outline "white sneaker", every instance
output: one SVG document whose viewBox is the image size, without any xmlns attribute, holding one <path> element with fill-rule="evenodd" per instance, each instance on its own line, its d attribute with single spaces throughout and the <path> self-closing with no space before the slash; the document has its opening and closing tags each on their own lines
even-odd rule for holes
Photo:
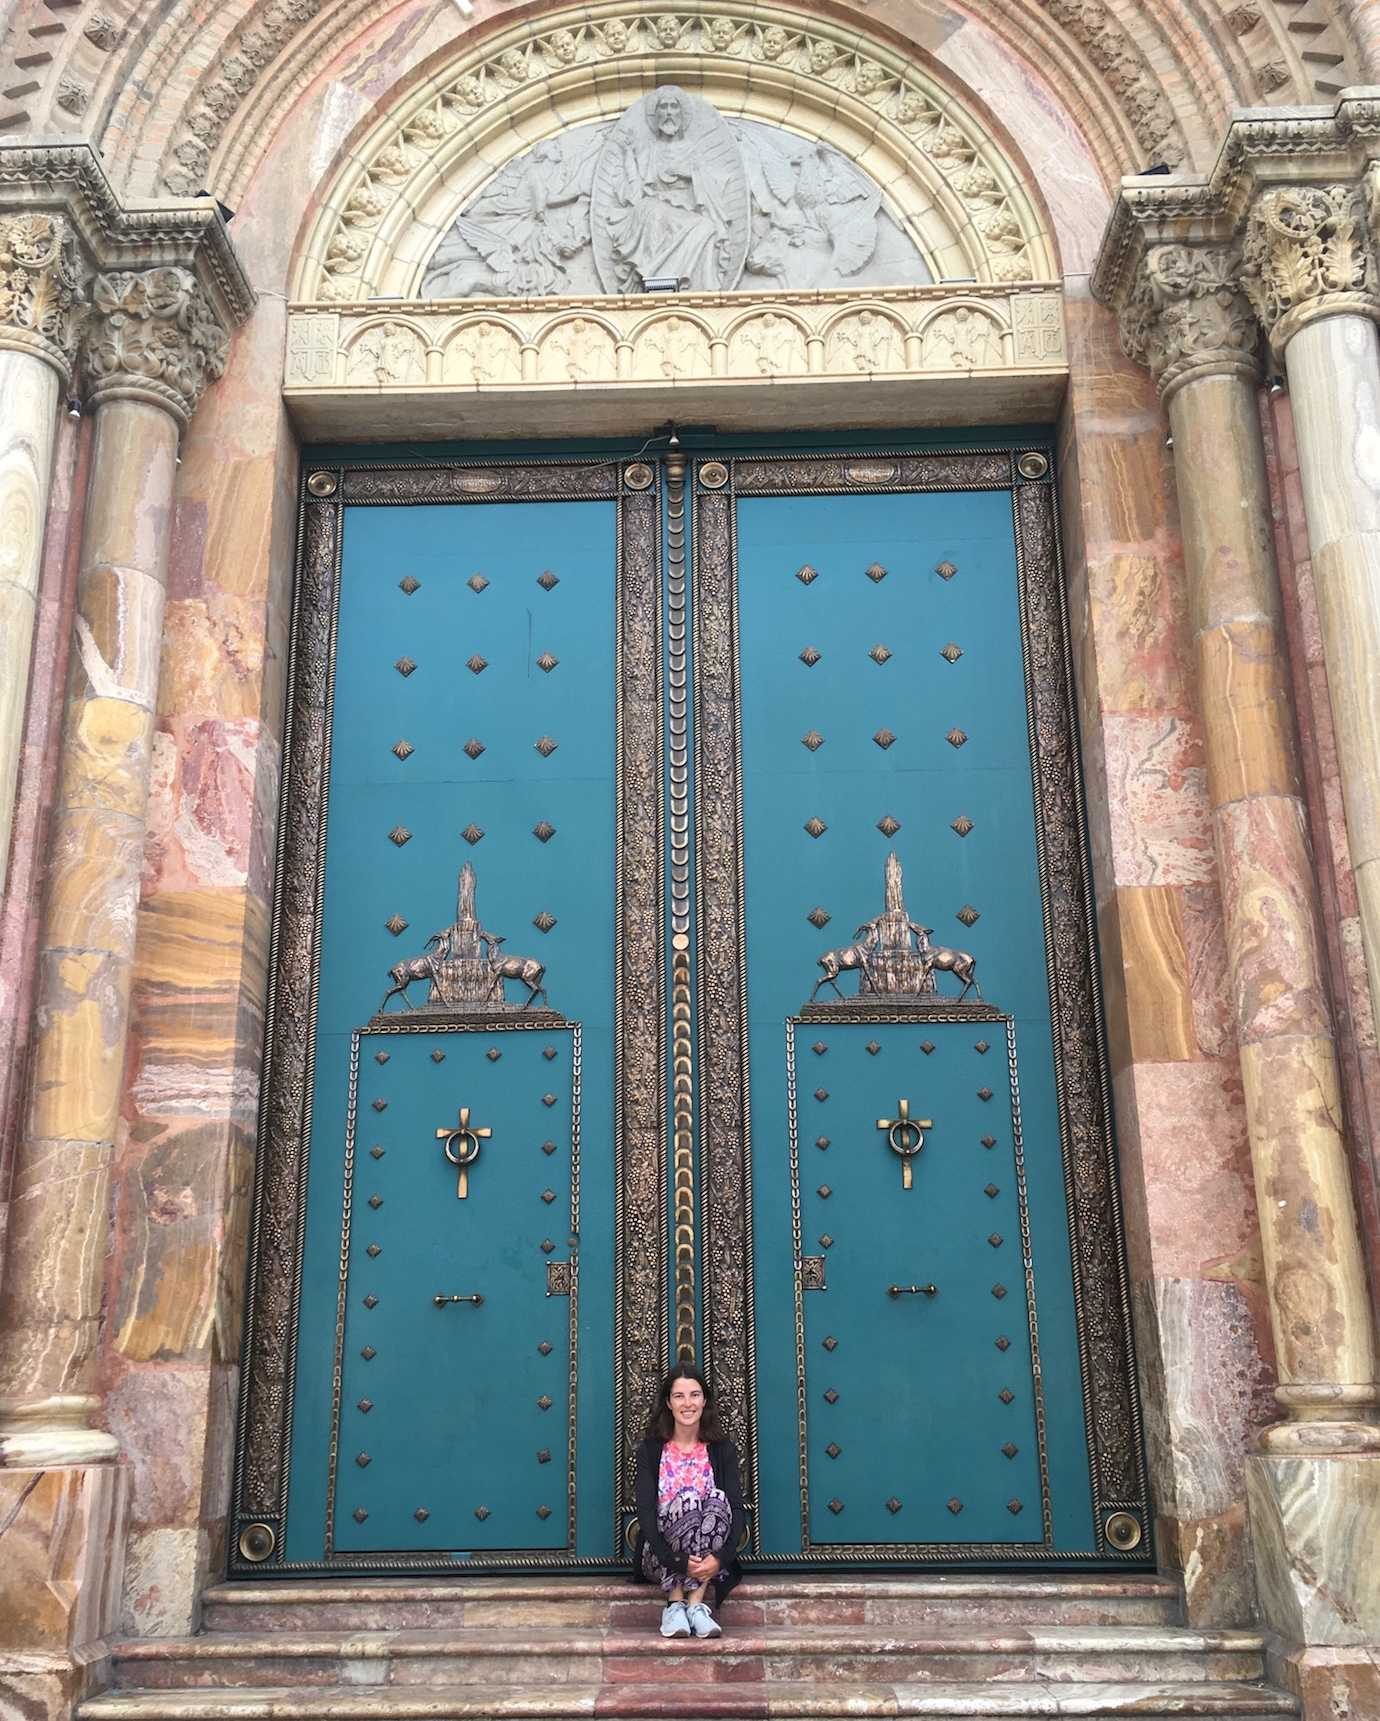
<svg viewBox="0 0 1380 1721">
<path fill-rule="evenodd" d="M 721 1628 L 707 1605 L 703 1601 L 692 1605 L 688 1610 L 688 1627 L 695 1637 L 703 1639 L 721 1636 Z"/>
<path fill-rule="evenodd" d="M 684 1603 L 672 1601 L 663 1608 L 659 1634 L 666 1638 L 689 1637 L 692 1633 L 692 1626 Z"/>
</svg>

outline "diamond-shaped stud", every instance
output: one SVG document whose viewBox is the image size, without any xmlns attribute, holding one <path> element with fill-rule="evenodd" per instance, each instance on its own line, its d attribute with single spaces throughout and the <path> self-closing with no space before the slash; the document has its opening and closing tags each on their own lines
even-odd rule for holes
<svg viewBox="0 0 1380 1721">
<path fill-rule="evenodd" d="M 536 1454 L 536 1458 L 538 1463 L 543 1465 L 551 1462 L 552 1455 L 550 1449 L 539 1449 Z"/>
<path fill-rule="evenodd" d="M 367 1510 L 361 1507 L 356 1507 L 351 1515 L 357 1524 L 362 1524 L 368 1519 L 369 1515 Z"/>
<path fill-rule="evenodd" d="M 895 834 L 901 827 L 900 822 L 888 814 L 877 821 L 877 829 L 889 837 Z"/>
<path fill-rule="evenodd" d="M 969 736 L 960 728 L 956 727 L 947 732 L 946 739 L 950 745 L 956 749 L 961 748 L 966 742 Z"/>
<path fill-rule="evenodd" d="M 543 735 L 534 744 L 535 749 L 544 757 L 549 757 L 558 748 L 558 742 L 551 737 Z"/>
<path fill-rule="evenodd" d="M 822 1342 L 823 1346 L 827 1351 L 832 1352 L 837 1346 L 839 1341 L 834 1335 L 827 1335 Z"/>
<path fill-rule="evenodd" d="M 463 744 L 463 752 L 472 760 L 477 760 L 486 750 L 484 743 L 477 738 L 472 737 Z"/>
<path fill-rule="evenodd" d="M 822 1151 L 826 1151 L 830 1145 L 830 1138 L 824 1134 L 815 1139 L 815 1146 Z"/>
<path fill-rule="evenodd" d="M 533 827 L 533 835 L 545 845 L 556 833 L 556 827 L 547 821 L 543 820 Z"/>
<path fill-rule="evenodd" d="M 865 571 L 866 577 L 874 583 L 879 583 L 887 577 L 887 569 L 879 563 L 873 562 Z"/>
<path fill-rule="evenodd" d="M 386 1150 L 381 1146 L 376 1144 L 370 1148 L 370 1154 L 373 1159 L 378 1160 L 384 1157 Z"/>
<path fill-rule="evenodd" d="M 415 1520 L 419 1523 L 425 1523 L 429 1518 L 430 1514 L 429 1509 L 422 1507 L 418 1507 L 413 1514 Z"/>
<path fill-rule="evenodd" d="M 980 917 L 980 912 L 970 905 L 965 905 L 956 912 L 956 918 L 966 927 L 971 928 Z"/>
<path fill-rule="evenodd" d="M 437 1064 L 444 1062 L 446 1055 L 444 1051 L 438 1049 L 431 1052 L 430 1056 L 432 1061 Z"/>
<path fill-rule="evenodd" d="M 380 1051 L 375 1053 L 375 1061 L 381 1065 L 386 1064 L 390 1059 L 390 1054 L 386 1051 Z"/>
<path fill-rule="evenodd" d="M 542 1253 L 548 1256 L 554 1252 L 555 1246 L 554 1242 L 549 1238 L 543 1239 L 539 1247 Z"/>
<path fill-rule="evenodd" d="M 895 1515 L 902 1509 L 903 1503 L 899 1498 L 893 1495 L 885 1503 L 886 1508 L 890 1514 Z"/>
<path fill-rule="evenodd" d="M 368 1361 L 373 1360 L 377 1353 L 374 1347 L 366 1345 L 361 1349 L 360 1354 L 363 1360 Z"/>
<path fill-rule="evenodd" d="M 984 1148 L 990 1149 L 996 1146 L 996 1138 L 990 1135 L 986 1135 L 980 1139 Z"/>
<path fill-rule="evenodd" d="M 540 911 L 533 919 L 532 923 L 540 932 L 547 933 L 557 924 L 557 917 L 546 911 Z"/>
<path fill-rule="evenodd" d="M 477 594 L 482 593 L 488 586 L 490 582 L 482 573 L 477 572 L 468 579 L 467 584 L 471 590 Z"/>
<path fill-rule="evenodd" d="M 932 1054 L 935 1049 L 934 1043 L 929 1041 L 923 1041 L 920 1046 L 920 1050 L 927 1056 Z"/>
<path fill-rule="evenodd" d="M 536 660 L 537 666 L 548 674 L 558 665 L 559 659 L 551 652 L 545 651 Z"/>
<path fill-rule="evenodd" d="M 537 1347 L 539 1354 L 544 1357 L 550 1354 L 553 1348 L 550 1342 L 544 1340 L 539 1342 Z"/>
<path fill-rule="evenodd" d="M 1001 1234 L 993 1232 L 987 1239 L 989 1245 L 995 1249 L 1000 1247 L 1004 1240 Z"/>
<path fill-rule="evenodd" d="M 946 1502 L 947 1508 L 953 1515 L 957 1516 L 963 1509 L 963 1503 L 956 1496 L 951 1498 Z"/>
<path fill-rule="evenodd" d="M 994 1342 L 996 1347 L 999 1351 L 1004 1353 L 1010 1346 L 1011 1341 L 1004 1335 L 1000 1335 Z"/>
<path fill-rule="evenodd" d="M 374 1407 L 372 1400 L 365 1397 L 357 1401 L 357 1409 L 363 1414 L 369 1414 Z"/>
<path fill-rule="evenodd" d="M 467 844 L 474 846 L 481 841 L 485 833 L 483 828 L 472 822 L 464 828 L 460 834 Z"/>
<path fill-rule="evenodd" d="M 825 1200 L 829 1199 L 832 1193 L 831 1187 L 826 1183 L 819 1186 L 817 1192 L 820 1198 Z"/>
<path fill-rule="evenodd" d="M 555 1059 L 558 1054 L 555 1046 L 549 1045 L 543 1048 L 542 1055 L 545 1060 L 550 1061 Z"/>
<path fill-rule="evenodd" d="M 950 642 L 941 648 L 940 655 L 951 664 L 955 663 L 963 654 L 962 650 L 955 642 Z"/>
<path fill-rule="evenodd" d="M 1013 1402 L 1015 1394 L 1008 1388 L 1003 1388 L 997 1395 L 1001 1402 L 1008 1405 Z"/>
<path fill-rule="evenodd" d="M 543 1154 L 549 1157 L 556 1152 L 556 1142 L 547 1140 L 541 1144 L 541 1150 Z"/>
<path fill-rule="evenodd" d="M 967 836 L 974 827 L 974 821 L 966 815 L 961 815 L 952 822 L 951 827 L 961 838 Z"/>
<path fill-rule="evenodd" d="M 868 651 L 869 657 L 880 666 L 886 663 L 893 653 L 883 644 L 879 643 Z"/>
<path fill-rule="evenodd" d="M 379 1299 L 374 1294 L 370 1293 L 362 1299 L 364 1308 L 371 1310 L 377 1306 Z"/>
<path fill-rule="evenodd" d="M 888 749 L 895 743 L 896 738 L 895 733 L 884 727 L 878 730 L 872 737 L 875 744 L 884 751 Z"/>
<path fill-rule="evenodd" d="M 372 1259 L 376 1259 L 381 1253 L 381 1246 L 376 1243 L 370 1243 L 366 1249 L 366 1254 Z"/>
<path fill-rule="evenodd" d="M 816 730 L 810 729 L 801 739 L 802 745 L 812 752 L 816 751 L 824 742 L 825 737 Z"/>
<path fill-rule="evenodd" d="M 551 1508 L 547 1505 L 542 1504 L 535 1509 L 537 1517 L 543 1521 L 551 1515 Z"/>
<path fill-rule="evenodd" d="M 394 914 L 384 923 L 387 930 L 396 937 L 406 930 L 409 924 L 402 916 Z"/>
<path fill-rule="evenodd" d="M 545 1411 L 551 1407 L 553 1401 L 548 1395 L 544 1394 L 536 1400 L 537 1406 L 540 1410 Z"/>
<path fill-rule="evenodd" d="M 836 1443 L 831 1442 L 825 1449 L 826 1454 L 832 1459 L 836 1459 L 841 1454 L 842 1448 Z"/>
<path fill-rule="evenodd" d="M 1005 1298 L 1007 1294 L 1007 1290 L 1005 1286 L 1000 1284 L 995 1284 L 992 1288 L 991 1293 L 995 1299 L 999 1301 Z"/>
<path fill-rule="evenodd" d="M 974 1049 L 981 1055 L 985 1055 L 990 1049 L 990 1043 L 983 1039 L 975 1042 Z"/>
<path fill-rule="evenodd" d="M 838 1401 L 839 1395 L 836 1389 L 831 1388 L 825 1390 L 823 1394 L 824 1400 L 831 1405 Z"/>
<path fill-rule="evenodd" d="M 882 1048 L 878 1042 L 872 1040 L 867 1043 L 865 1047 L 866 1052 L 871 1056 L 875 1056 L 879 1054 Z"/>
<path fill-rule="evenodd" d="M 415 750 L 412 744 L 405 739 L 400 739 L 391 747 L 391 752 L 401 761 L 406 761 Z"/>
<path fill-rule="evenodd" d="M 416 661 L 407 656 L 402 656 L 395 662 L 394 667 L 402 677 L 407 678 L 417 669 Z"/>
<path fill-rule="evenodd" d="M 827 1504 L 827 1508 L 832 1514 L 837 1515 L 844 1509 L 844 1503 L 838 1498 L 834 1496 Z"/>
<path fill-rule="evenodd" d="M 807 920 L 818 929 L 822 930 L 829 922 L 832 917 L 828 911 L 821 906 L 816 906 L 807 915 Z"/>
<path fill-rule="evenodd" d="M 549 1108 L 554 1106 L 557 1102 L 557 1096 L 553 1093 L 548 1092 L 542 1096 L 542 1104 Z"/>
<path fill-rule="evenodd" d="M 935 567 L 935 573 L 942 579 L 946 581 L 951 580 L 955 575 L 957 571 L 956 565 L 948 561 L 942 561 Z"/>
<path fill-rule="evenodd" d="M 380 1113 L 386 1110 L 389 1102 L 385 1099 L 380 1097 L 374 1099 L 371 1103 L 374 1110 Z"/>
<path fill-rule="evenodd" d="M 498 1047 L 492 1046 L 487 1050 L 485 1055 L 488 1060 L 495 1063 L 501 1059 L 502 1053 Z"/>
<path fill-rule="evenodd" d="M 491 1515 L 489 1509 L 483 1505 L 475 1509 L 474 1515 L 479 1521 L 483 1522 Z"/>
<path fill-rule="evenodd" d="M 990 1101 L 993 1096 L 993 1090 L 987 1087 L 983 1087 L 977 1090 L 977 1096 L 983 1103 Z"/>
<path fill-rule="evenodd" d="M 377 1211 L 383 1204 L 383 1199 L 380 1194 L 375 1193 L 368 1199 L 368 1204 L 373 1210 Z"/>
<path fill-rule="evenodd" d="M 818 1056 L 826 1054 L 828 1050 L 827 1042 L 817 1041 L 811 1047 L 812 1052 Z"/>
<path fill-rule="evenodd" d="M 812 667 L 821 659 L 822 653 L 812 646 L 808 646 L 799 653 L 800 660 L 808 667 Z"/>
<path fill-rule="evenodd" d="M 476 652 L 467 659 L 466 667 L 475 675 L 480 675 L 488 665 L 488 660 Z"/>
<path fill-rule="evenodd" d="M 818 1240 L 821 1247 L 826 1250 L 830 1248 L 834 1240 L 831 1235 L 826 1232 L 820 1235 Z"/>
<path fill-rule="evenodd" d="M 410 840 L 412 833 L 405 826 L 397 825 L 388 834 L 390 840 L 398 847 L 402 847 Z"/>
<path fill-rule="evenodd" d="M 1019 1449 L 1014 1443 L 1008 1442 L 1002 1446 L 1001 1451 L 1009 1460 L 1014 1458 L 1018 1453 Z"/>
<path fill-rule="evenodd" d="M 1022 1502 L 1018 1499 L 1014 1498 L 1007 1502 L 1007 1509 L 1013 1516 L 1019 1514 L 1023 1508 Z"/>
<path fill-rule="evenodd" d="M 552 571 L 548 569 L 543 571 L 537 578 L 538 585 L 544 590 L 550 592 L 559 582 L 559 577 Z"/>
<path fill-rule="evenodd" d="M 410 574 L 403 577 L 399 582 L 399 587 L 405 595 L 411 595 L 420 588 L 421 582 Z"/>
<path fill-rule="evenodd" d="M 826 823 L 817 817 L 812 817 L 803 826 L 804 830 L 813 838 L 818 838 L 827 831 L 828 827 Z"/>
<path fill-rule="evenodd" d="M 818 570 L 807 563 L 797 570 L 795 577 L 803 584 L 808 587 L 818 576 Z"/>
<path fill-rule="evenodd" d="M 556 1200 L 556 1195 L 554 1191 L 548 1188 L 541 1192 L 540 1199 L 544 1204 L 549 1205 Z"/>
<path fill-rule="evenodd" d="M 815 1100 L 821 1103 L 826 1102 L 830 1096 L 827 1089 L 821 1087 L 814 1090 L 814 1096 Z"/>
<path fill-rule="evenodd" d="M 999 1187 L 992 1183 L 990 1183 L 984 1187 L 984 1194 L 990 1199 L 995 1199 L 999 1193 Z"/>
</svg>

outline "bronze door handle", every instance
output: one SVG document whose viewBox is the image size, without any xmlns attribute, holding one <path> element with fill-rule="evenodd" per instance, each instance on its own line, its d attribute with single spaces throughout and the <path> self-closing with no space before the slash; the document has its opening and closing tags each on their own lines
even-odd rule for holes
<svg viewBox="0 0 1380 1721">
<path fill-rule="evenodd" d="M 449 1294 L 436 1293 L 432 1299 L 434 1306 L 439 1309 L 451 1304 L 469 1303 L 477 1307 L 483 1305 L 484 1299 L 481 1294 Z"/>
<path fill-rule="evenodd" d="M 922 1294 L 931 1298 L 937 1294 L 937 1286 L 932 1283 L 920 1285 L 906 1285 L 892 1284 L 887 1287 L 887 1293 L 890 1297 L 894 1298 L 904 1295 L 911 1295 Z"/>
</svg>

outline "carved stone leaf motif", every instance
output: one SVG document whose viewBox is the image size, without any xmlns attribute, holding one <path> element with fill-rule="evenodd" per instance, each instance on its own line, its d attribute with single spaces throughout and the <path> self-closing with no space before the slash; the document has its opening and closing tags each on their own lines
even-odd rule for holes
<svg viewBox="0 0 1380 1721">
<path fill-rule="evenodd" d="M 74 235 L 63 216 L 25 212 L 0 216 L 0 324 L 35 336 L 55 347 L 68 363 L 74 355 L 81 312 L 78 293 L 80 283 Z"/>
<path fill-rule="evenodd" d="M 1369 306 L 1375 301 L 1376 281 L 1367 238 L 1364 204 L 1360 190 L 1350 185 L 1285 187 L 1264 193 L 1253 206 L 1243 247 L 1241 280 L 1256 312 L 1275 340 L 1277 323 L 1285 316 L 1329 295 L 1356 295 Z"/>
<path fill-rule="evenodd" d="M 92 289 L 92 316 L 85 333 L 85 364 L 94 389 L 118 387 L 124 379 L 161 395 L 175 412 L 190 416 L 205 388 L 224 373 L 228 349 L 227 334 L 194 276 L 186 269 L 170 266 L 139 272 L 114 272 L 96 276 Z"/>
<path fill-rule="evenodd" d="M 1128 301 L 1119 316 L 1122 347 L 1134 361 L 1147 365 L 1161 389 L 1171 386 L 1182 372 L 1210 363 L 1251 367 L 1258 344 L 1258 324 L 1238 283 L 1238 272 L 1231 254 L 1219 248 L 1160 245 L 1147 251 Z"/>
</svg>

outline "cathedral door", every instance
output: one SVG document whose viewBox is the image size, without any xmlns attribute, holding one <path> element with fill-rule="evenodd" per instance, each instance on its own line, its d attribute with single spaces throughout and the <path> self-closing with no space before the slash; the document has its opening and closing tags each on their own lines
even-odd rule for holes
<svg viewBox="0 0 1380 1721">
<path fill-rule="evenodd" d="M 834 457 L 728 456 L 308 466 L 303 509 L 233 1560 L 241 1572 L 580 1569 L 616 1559 L 631 1524 L 633 1444 L 667 1358 L 701 1357 L 744 1457 L 752 1549 L 769 1561 L 864 1564 L 1144 1561 L 1147 1517 L 1115 1199 L 1048 454 L 1030 448 Z"/>
</svg>

